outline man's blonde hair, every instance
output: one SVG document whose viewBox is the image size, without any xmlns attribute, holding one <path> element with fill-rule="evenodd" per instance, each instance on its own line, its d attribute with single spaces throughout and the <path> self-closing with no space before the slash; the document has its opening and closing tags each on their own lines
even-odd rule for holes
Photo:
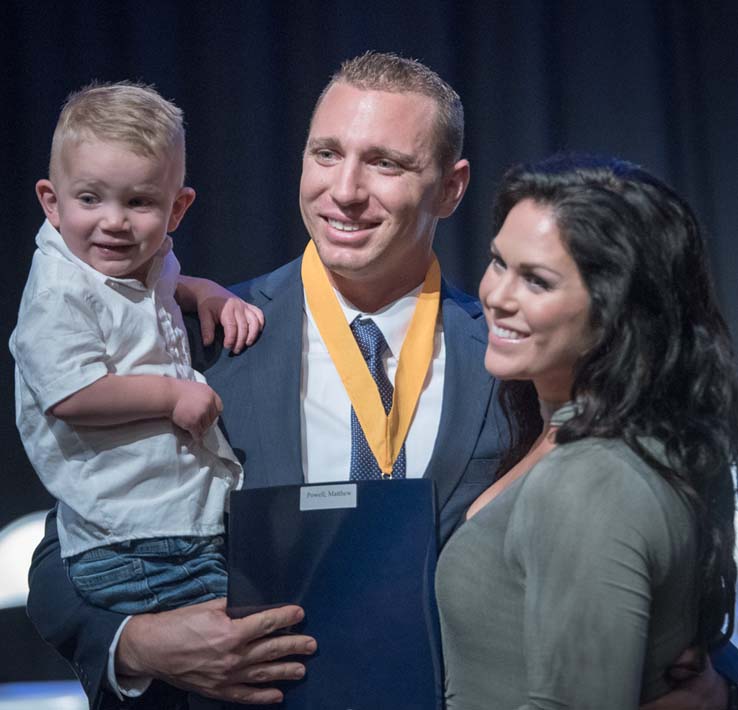
<svg viewBox="0 0 738 710">
<path fill-rule="evenodd" d="M 61 111 L 53 137 L 49 170 L 52 181 L 60 163 L 64 142 L 80 142 L 91 138 L 126 145 L 134 154 L 155 159 L 171 159 L 179 163 L 179 186 L 183 184 L 185 169 L 185 134 L 182 111 L 170 101 L 166 100 L 150 85 L 124 81 L 115 83 L 93 83 L 69 95 Z"/>
<path fill-rule="evenodd" d="M 442 168 L 447 169 L 460 159 L 464 141 L 464 112 L 461 100 L 457 92 L 434 71 L 417 60 L 401 57 L 396 54 L 368 51 L 361 55 L 343 62 L 320 95 L 313 111 L 313 116 L 330 88 L 337 83 L 345 83 L 361 90 L 383 91 L 393 93 L 416 93 L 432 98 L 437 107 L 435 119 L 436 156 Z"/>
</svg>

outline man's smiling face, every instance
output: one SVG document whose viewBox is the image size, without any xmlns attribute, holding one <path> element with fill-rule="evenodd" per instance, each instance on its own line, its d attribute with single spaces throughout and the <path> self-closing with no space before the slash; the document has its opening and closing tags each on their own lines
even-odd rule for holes
<svg viewBox="0 0 738 710">
<path fill-rule="evenodd" d="M 443 215 L 444 179 L 436 154 L 435 113 L 437 109 L 434 100 L 421 94 L 365 90 L 340 82 L 331 86 L 318 106 L 313 118 L 304 155 L 300 191 L 300 207 L 304 222 L 334 285 L 351 300 L 357 288 L 368 295 L 382 293 L 386 302 L 407 292 L 422 282 L 430 262 L 433 237 L 438 217 Z"/>
</svg>

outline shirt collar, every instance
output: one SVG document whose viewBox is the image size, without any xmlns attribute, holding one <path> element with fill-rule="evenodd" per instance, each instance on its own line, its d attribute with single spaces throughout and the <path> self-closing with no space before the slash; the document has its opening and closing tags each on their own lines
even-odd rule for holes
<svg viewBox="0 0 738 710">
<path fill-rule="evenodd" d="M 122 285 L 135 290 L 146 290 L 155 286 L 161 274 L 165 257 L 172 250 L 172 238 L 167 235 L 162 245 L 154 257 L 148 273 L 145 285 L 136 279 L 120 278 L 108 276 L 98 271 L 77 257 L 67 246 L 58 230 L 52 226 L 49 221 L 45 220 L 36 237 L 36 245 L 43 254 L 54 254 L 74 264 L 98 280 L 111 286 Z"/>
<path fill-rule="evenodd" d="M 359 310 L 343 297 L 341 293 L 334 289 L 337 299 L 349 324 L 358 316 L 365 318 L 371 318 L 383 334 L 393 357 L 399 358 L 402 346 L 413 317 L 417 301 L 422 288 L 422 283 L 415 288 L 376 312 L 368 313 Z"/>
</svg>

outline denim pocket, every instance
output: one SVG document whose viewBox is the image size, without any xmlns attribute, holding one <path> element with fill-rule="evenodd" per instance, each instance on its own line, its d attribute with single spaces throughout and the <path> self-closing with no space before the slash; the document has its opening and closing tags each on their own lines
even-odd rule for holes
<svg viewBox="0 0 738 710">
<path fill-rule="evenodd" d="M 173 608 L 226 595 L 226 570 L 221 537 L 211 538 L 164 538 L 129 541 L 112 546 L 92 549 L 67 561 L 68 574 L 77 590 L 89 603 L 121 613 L 130 614 Z"/>
<path fill-rule="evenodd" d="M 143 580 L 143 569 L 140 561 L 126 559 L 112 552 L 104 556 L 99 555 L 103 550 L 94 550 L 97 554 L 91 559 L 86 558 L 84 553 L 68 565 L 69 575 L 76 586 L 82 591 L 91 591 L 104 589 L 109 586 L 139 581 Z"/>
</svg>

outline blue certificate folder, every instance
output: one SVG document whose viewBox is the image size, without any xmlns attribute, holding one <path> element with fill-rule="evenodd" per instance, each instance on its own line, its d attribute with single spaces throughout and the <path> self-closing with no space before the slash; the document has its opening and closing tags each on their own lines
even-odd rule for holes
<svg viewBox="0 0 738 710">
<path fill-rule="evenodd" d="M 243 616 L 261 609 L 292 602 L 305 608 L 305 621 L 295 631 L 316 637 L 318 652 L 306 661 L 307 674 L 300 682 L 284 684 L 286 710 L 431 710 L 442 707 L 442 675 L 440 641 L 434 593 L 434 579 L 437 551 L 435 498 L 432 481 L 426 480 L 375 481 L 262 488 L 232 492 L 230 502 L 228 611 L 231 616 Z"/>
</svg>

